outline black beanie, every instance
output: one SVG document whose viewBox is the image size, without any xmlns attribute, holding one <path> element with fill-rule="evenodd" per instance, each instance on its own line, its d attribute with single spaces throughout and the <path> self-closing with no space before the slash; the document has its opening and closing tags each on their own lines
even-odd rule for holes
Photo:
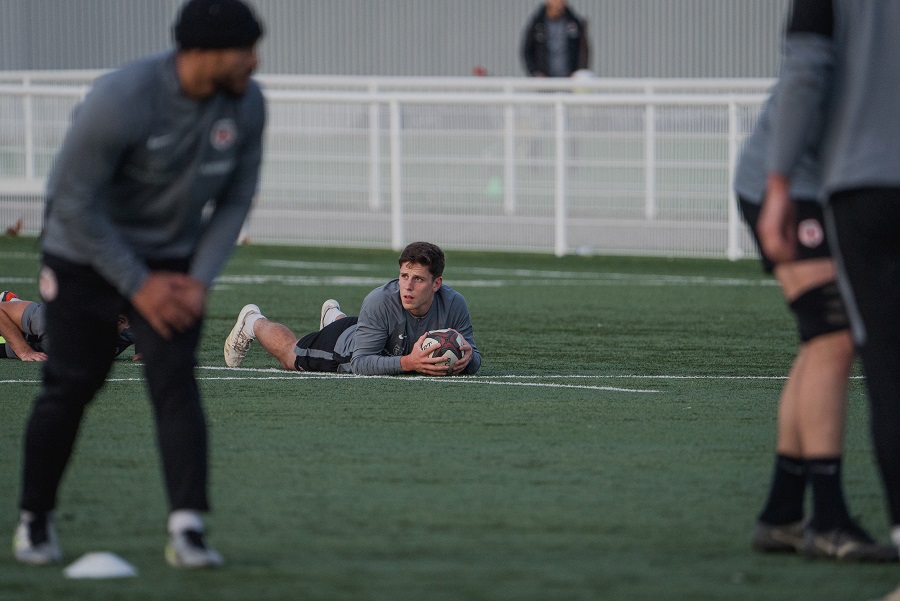
<svg viewBox="0 0 900 601">
<path fill-rule="evenodd" d="M 240 0 L 189 0 L 182 8 L 174 28 L 174 38 L 179 49 L 209 49 L 242 48 L 253 46 L 263 34 L 263 27 L 250 8 Z"/>
</svg>

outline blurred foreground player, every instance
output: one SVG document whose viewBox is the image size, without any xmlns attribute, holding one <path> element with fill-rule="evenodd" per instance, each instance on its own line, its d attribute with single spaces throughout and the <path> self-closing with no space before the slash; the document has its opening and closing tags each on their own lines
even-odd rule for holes
<svg viewBox="0 0 900 601">
<path fill-rule="evenodd" d="M 47 307 L 48 332 L 53 345 L 44 369 L 43 384 L 26 427 L 20 521 L 13 540 L 16 560 L 30 564 L 47 564 L 62 559 L 53 519 L 58 490 L 86 407 L 104 383 L 113 357 L 82 352 L 82 340 L 115 342 L 117 314 L 129 314 L 144 359 L 145 375 L 153 408 L 169 506 L 167 561 L 177 567 L 201 567 L 222 564 L 221 556 L 206 545 L 201 512 L 207 511 L 207 430 L 194 370 L 208 288 L 227 260 L 257 189 L 266 108 L 260 89 L 250 77 L 258 64 L 256 46 L 263 28 L 249 7 L 239 0 L 191 0 L 182 6 L 173 31 L 177 49 L 142 59 L 98 79 L 76 112 L 48 182 L 40 290 Z"/>
<path fill-rule="evenodd" d="M 763 254 L 763 269 L 775 275 L 796 321 L 800 347 L 779 400 L 776 455 L 769 495 L 756 524 L 752 545 L 760 552 L 799 552 L 808 556 L 857 561 L 898 561 L 896 548 L 878 543 L 850 517 L 842 486 L 842 459 L 849 377 L 855 355 L 846 311 L 836 283 L 836 269 L 825 233 L 822 205 L 818 202 L 821 168 L 811 146 L 795 169 L 791 191 L 797 209 L 796 260 L 775 264 Z M 734 179 L 741 213 L 755 235 L 765 191 L 766 173 L 765 162 L 772 133 L 771 109 L 778 96 L 777 84 L 741 154 Z M 812 488 L 811 515 L 804 517 L 806 487 Z M 812 44 L 815 50 L 815 41 L 801 40 L 799 44 Z"/>
<path fill-rule="evenodd" d="M 838 281 L 851 325 L 854 342 L 862 363 L 869 400 L 872 441 L 886 497 L 894 544 L 900 546 L 900 326 L 896 311 L 900 303 L 900 108 L 900 79 L 896 75 L 900 69 L 900 3 L 893 0 L 794 0 L 786 37 L 780 97 L 773 110 L 773 132 L 767 162 L 767 197 L 757 226 L 764 253 L 776 262 L 792 261 L 795 256 L 796 208 L 789 193 L 803 149 L 814 136 L 821 161 L 826 223 L 838 271 Z M 816 40 L 820 50 L 813 52 L 798 51 L 800 40 Z M 826 107 L 820 133 L 814 117 L 821 107 Z"/>
</svg>

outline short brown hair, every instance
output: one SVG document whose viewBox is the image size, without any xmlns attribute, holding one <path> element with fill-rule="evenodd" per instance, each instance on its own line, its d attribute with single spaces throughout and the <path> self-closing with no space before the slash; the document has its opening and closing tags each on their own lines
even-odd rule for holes
<svg viewBox="0 0 900 601">
<path fill-rule="evenodd" d="M 438 246 L 431 243 L 421 242 L 414 242 L 406 246 L 399 258 L 399 265 L 402 266 L 407 263 L 411 263 L 426 266 L 435 279 L 442 276 L 445 265 L 445 257 L 443 252 Z"/>
</svg>

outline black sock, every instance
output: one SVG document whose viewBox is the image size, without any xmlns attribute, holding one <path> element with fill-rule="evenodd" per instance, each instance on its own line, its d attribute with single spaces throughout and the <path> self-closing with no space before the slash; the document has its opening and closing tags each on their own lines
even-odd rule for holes
<svg viewBox="0 0 900 601">
<path fill-rule="evenodd" d="M 781 525 L 801 521 L 803 517 L 804 494 L 807 480 L 806 463 L 803 459 L 785 456 L 780 454 L 776 456 L 775 467 L 768 499 L 764 508 L 759 517 L 759 521 L 774 525 Z"/>
<path fill-rule="evenodd" d="M 810 526 L 819 533 L 847 526 L 852 520 L 846 505 L 841 482 L 841 457 L 809 459 L 806 463 L 812 490 L 813 508 Z"/>
</svg>

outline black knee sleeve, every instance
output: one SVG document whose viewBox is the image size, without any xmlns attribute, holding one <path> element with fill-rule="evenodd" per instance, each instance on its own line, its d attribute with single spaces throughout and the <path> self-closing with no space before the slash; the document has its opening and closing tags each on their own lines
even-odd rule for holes
<svg viewBox="0 0 900 601">
<path fill-rule="evenodd" d="M 849 322 L 844 304 L 839 292 L 836 282 L 832 281 L 806 291 L 789 304 L 796 317 L 798 332 L 801 342 L 806 342 L 815 337 L 843 330 L 849 328 Z"/>
</svg>

